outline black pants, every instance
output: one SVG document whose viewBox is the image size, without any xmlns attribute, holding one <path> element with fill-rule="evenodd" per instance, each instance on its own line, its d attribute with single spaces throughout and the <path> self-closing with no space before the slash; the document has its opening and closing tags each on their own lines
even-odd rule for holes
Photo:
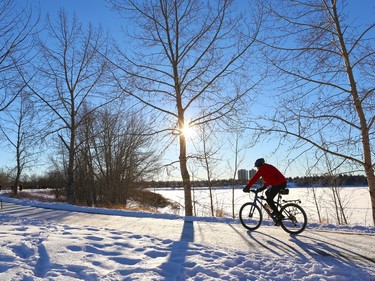
<svg viewBox="0 0 375 281">
<path fill-rule="evenodd" d="M 274 212 L 278 213 L 277 207 L 275 206 L 274 201 L 275 196 L 281 191 L 281 190 L 286 188 L 287 183 L 286 182 L 284 183 L 279 185 L 273 186 L 270 187 L 265 193 L 267 197 L 266 200 L 268 204 L 272 209 Z"/>
</svg>

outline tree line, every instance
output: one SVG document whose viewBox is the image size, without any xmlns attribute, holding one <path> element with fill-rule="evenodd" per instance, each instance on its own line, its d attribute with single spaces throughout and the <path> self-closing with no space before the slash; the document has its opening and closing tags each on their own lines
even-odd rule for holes
<svg viewBox="0 0 375 281">
<path fill-rule="evenodd" d="M 366 177 L 362 175 L 339 175 L 334 177 L 320 176 L 292 177 L 287 178 L 289 183 L 293 187 L 316 187 L 323 186 L 321 187 L 338 186 L 342 187 L 345 186 L 360 187 L 368 185 Z M 152 181 L 150 182 L 145 182 L 145 186 L 148 186 L 154 188 L 179 188 L 183 187 L 183 181 Z M 212 180 L 210 183 L 212 187 L 232 187 L 234 183 L 239 186 L 246 185 L 248 181 L 244 181 L 229 179 L 221 179 L 219 180 Z M 209 182 L 206 180 L 201 180 L 197 181 L 191 181 L 193 187 L 202 187 L 206 188 L 209 186 Z"/>
<path fill-rule="evenodd" d="M 1 140 L 14 154 L 15 164 L 10 172 L 15 192 L 26 169 L 37 169 L 41 158 L 50 158 L 46 174 L 59 172 L 64 180 L 64 189 L 68 202 L 94 204 L 100 201 L 125 202 L 130 187 L 159 173 L 177 166 L 183 183 L 186 215 L 192 215 L 191 187 L 196 173 L 205 174 L 209 188 L 218 175 L 217 164 L 224 156 L 221 147 L 225 143 L 233 152 L 228 171 L 235 176 L 243 153 L 257 143 L 276 139 L 279 147 L 286 147 L 285 163 L 306 158 L 307 174 L 360 171 L 365 174 L 369 187 L 375 223 L 375 183 L 373 143 L 375 114 L 373 105 L 375 62 L 374 34 L 375 26 L 372 20 L 362 26 L 350 18 L 350 11 L 345 1 L 326 0 L 297 2 L 288 0 L 276 1 L 246 1 L 239 3 L 229 0 L 205 1 L 205 5 L 197 1 L 167 0 L 157 1 L 107 0 L 108 7 L 124 19 L 123 35 L 114 37 L 95 24 L 83 25 L 75 15 L 62 9 L 55 15 L 37 15 L 30 7 L 22 7 L 16 0 L 5 0 L 0 3 L 0 124 Z M 175 146 L 179 156 L 167 163 L 162 159 L 164 148 Z M 186 133 L 190 126 L 198 131 L 199 145 L 194 143 Z M 190 153 L 187 146 L 193 143 L 195 152 Z M 276 102 L 265 106 L 263 99 Z"/>
<path fill-rule="evenodd" d="M 367 178 L 362 175 L 339 175 L 334 177 L 320 176 L 299 177 L 295 177 L 290 180 L 298 186 L 304 187 L 321 186 L 325 187 L 334 186 L 350 186 L 354 187 L 359 186 L 368 186 Z"/>
<path fill-rule="evenodd" d="M 368 185 L 366 177 L 363 175 L 351 175 L 323 176 L 319 176 L 296 177 L 291 177 L 287 178 L 289 184 L 293 187 L 326 187 L 333 186 L 344 187 L 348 186 L 355 187 L 360 187 Z M 25 177 L 23 183 L 22 181 L 21 189 L 57 189 L 58 194 L 63 195 L 63 191 L 65 187 L 65 182 L 63 176 L 55 172 L 39 176 L 36 175 Z M 239 186 L 246 185 L 248 181 L 228 179 L 217 179 L 210 182 L 210 183 L 206 180 L 191 181 L 192 187 L 200 187 L 207 188 L 209 184 L 213 187 L 232 187 L 234 184 Z M 144 188 L 183 188 L 183 181 L 150 181 L 144 180 L 142 181 L 137 181 L 136 186 Z M 12 185 L 12 181 L 4 171 L 0 171 L 0 181 L 2 184 L 3 188 L 9 187 Z M 87 201 L 87 204 L 92 205 L 95 201 L 95 196 L 91 196 L 91 201 Z M 262 183 L 260 179 L 260 186 Z"/>
</svg>

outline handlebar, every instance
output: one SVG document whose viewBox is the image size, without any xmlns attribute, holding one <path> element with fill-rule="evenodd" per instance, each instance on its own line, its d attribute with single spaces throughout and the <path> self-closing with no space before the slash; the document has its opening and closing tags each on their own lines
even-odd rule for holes
<svg viewBox="0 0 375 281">
<path fill-rule="evenodd" d="M 263 195 L 259 196 L 258 197 L 259 190 L 255 189 L 250 189 L 249 191 L 255 194 L 258 199 L 262 200 L 266 200 L 266 199 Z"/>
</svg>

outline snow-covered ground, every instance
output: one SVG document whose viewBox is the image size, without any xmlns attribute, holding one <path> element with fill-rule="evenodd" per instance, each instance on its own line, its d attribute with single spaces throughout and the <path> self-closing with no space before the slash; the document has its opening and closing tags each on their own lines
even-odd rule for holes
<svg viewBox="0 0 375 281">
<path fill-rule="evenodd" d="M 268 233 L 279 229 L 272 226 L 260 228 L 256 233 L 248 235 L 245 229 L 234 227 L 239 221 L 228 219 L 188 218 L 192 221 L 207 221 L 208 225 L 230 224 L 228 229 L 233 228 L 248 240 L 248 247 L 239 249 L 211 243 L 197 243 L 192 239 L 177 239 L 165 238 L 165 229 L 161 226 L 161 220 L 167 220 L 176 225 L 176 232 L 180 231 L 179 226 L 183 218 L 176 215 L 162 214 L 150 215 L 150 214 L 72 206 L 64 203 L 40 203 L 33 201 L 4 198 L 3 208 L 0 212 L 0 280 L 134 280 L 349 280 L 375 280 L 375 260 L 366 258 L 360 260 L 347 258 L 337 253 L 331 253 L 334 245 L 318 241 L 317 243 L 295 242 L 285 234 L 277 239 L 283 239 L 283 255 L 273 250 L 275 241 Z M 147 227 L 153 228 L 153 235 L 133 232 L 130 224 L 126 231 L 108 227 L 99 227 L 100 223 L 92 221 L 92 226 L 84 226 L 80 223 L 72 224 L 62 224 L 51 220 L 31 219 L 31 214 L 40 212 L 38 208 L 23 217 L 12 216 L 23 206 L 38 206 L 67 211 L 66 216 L 72 211 L 78 211 L 126 217 L 135 217 L 138 221 L 142 216 L 150 218 Z M 330 232 L 334 231 L 347 232 L 355 245 L 365 239 L 375 241 L 375 227 L 350 226 L 338 228 L 332 225 L 321 226 L 309 225 L 309 230 L 320 229 Z M 269 250 L 253 251 L 259 235 L 263 237 L 263 242 L 256 246 Z M 367 251 L 374 255 L 374 244 L 369 243 Z M 295 252 L 292 243 L 299 244 L 300 251 Z M 355 255 L 366 257 L 367 253 L 358 251 Z M 315 249 L 310 245 L 318 245 L 320 249 Z M 303 254 L 304 250 L 313 254 Z M 235 238 L 227 237 L 229 241 Z M 335 250 L 342 249 L 340 245 Z"/>
<path fill-rule="evenodd" d="M 370 197 L 368 187 L 349 187 L 337 188 L 334 195 L 332 188 L 321 187 L 312 189 L 304 187 L 291 187 L 289 195 L 283 196 L 284 200 L 301 199 L 301 205 L 305 210 L 307 214 L 309 222 L 319 222 L 318 218 L 317 209 L 314 199 L 314 191 L 316 200 L 318 203 L 321 219 L 327 224 L 337 224 L 336 212 L 335 210 L 333 196 L 340 196 L 341 201 L 348 224 L 355 225 L 362 225 L 373 226 Z M 224 188 L 213 188 L 212 193 L 214 209 L 219 211 L 223 216 L 232 217 L 232 201 L 234 201 L 235 207 L 235 212 L 238 212 L 240 206 L 249 200 L 249 196 L 242 192 L 243 186 L 237 186 L 232 194 L 232 189 L 228 187 Z M 193 191 L 193 199 L 196 203 L 194 206 L 194 210 L 198 216 L 210 216 L 210 196 L 207 188 L 196 188 Z M 184 204 L 184 193 L 182 189 L 168 188 L 161 188 L 152 190 L 182 205 Z M 177 214 L 182 215 L 185 213 L 181 208 Z M 166 210 L 167 213 L 173 210 Z M 235 213 L 235 216 L 239 215 Z"/>
</svg>

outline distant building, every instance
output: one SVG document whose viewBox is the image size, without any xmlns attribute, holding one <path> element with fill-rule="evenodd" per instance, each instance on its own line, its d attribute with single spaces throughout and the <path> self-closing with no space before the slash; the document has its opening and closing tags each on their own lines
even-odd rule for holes
<svg viewBox="0 0 375 281">
<path fill-rule="evenodd" d="M 241 181 L 245 181 L 249 180 L 249 176 L 248 171 L 244 169 L 240 169 L 239 171 L 238 169 L 238 180 Z"/>
<path fill-rule="evenodd" d="M 249 179 L 253 177 L 255 175 L 256 171 L 256 170 L 253 169 L 249 171 Z"/>
</svg>

